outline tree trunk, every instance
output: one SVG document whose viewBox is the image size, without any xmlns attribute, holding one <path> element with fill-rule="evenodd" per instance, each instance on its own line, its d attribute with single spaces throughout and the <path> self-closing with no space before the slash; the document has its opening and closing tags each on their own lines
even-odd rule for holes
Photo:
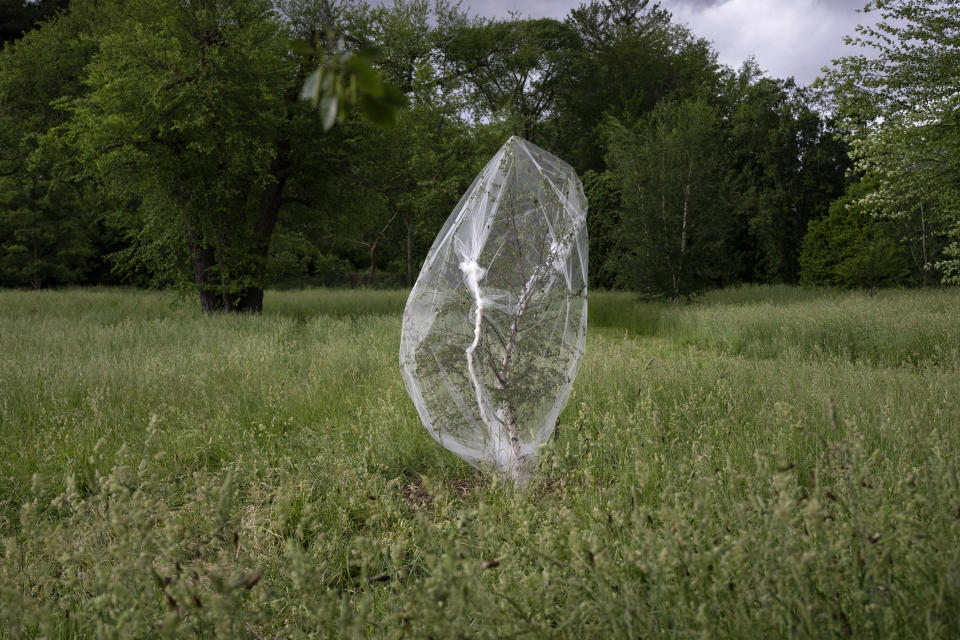
<svg viewBox="0 0 960 640">
<path fill-rule="evenodd" d="M 407 223 L 406 247 L 407 269 L 407 286 L 412 287 L 414 283 L 413 278 L 413 224 L 412 220 L 408 220 Z"/>
<path fill-rule="evenodd" d="M 369 246 L 370 263 L 369 282 L 372 287 L 375 276 L 375 252 L 380 240 L 390 227 L 399 214 L 399 208 L 396 208 L 395 212 L 379 232 L 378 232 Z"/>
<path fill-rule="evenodd" d="M 379 238 L 378 236 L 369 246 L 369 251 L 370 267 L 368 277 L 368 284 L 372 287 L 374 282 L 375 274 L 375 253 Z"/>
<path fill-rule="evenodd" d="M 277 144 L 275 157 L 271 162 L 271 174 L 274 180 L 265 187 L 261 200 L 258 215 L 253 227 L 253 246 L 251 252 L 256 261 L 254 280 L 261 283 L 265 276 L 271 238 L 277 222 L 284 186 L 291 172 L 289 153 L 290 145 L 289 141 L 282 141 Z M 259 313 L 263 310 L 263 285 L 258 285 L 245 288 L 235 298 L 228 311 Z"/>
<path fill-rule="evenodd" d="M 217 264 L 217 257 L 213 248 L 203 238 L 196 220 L 186 220 L 187 238 L 194 278 L 200 297 L 202 310 L 207 313 L 220 312 L 261 312 L 263 305 L 263 285 L 250 286 L 235 294 L 218 292 L 211 271 Z M 283 189 L 291 170 L 288 141 L 277 142 L 275 158 L 271 161 L 270 172 L 274 180 L 264 188 L 256 220 L 251 230 L 252 242 L 249 253 L 254 260 L 253 273 L 249 274 L 255 282 L 262 282 L 266 272 L 266 265 L 271 239 L 278 217 Z M 242 237 L 244 230 L 236 230 Z"/>
<path fill-rule="evenodd" d="M 687 247 L 687 232 L 691 186 L 693 163 L 691 159 L 688 165 L 688 172 L 687 179 L 684 185 L 684 190 L 680 244 L 680 250 L 678 262 L 678 277 L 682 277 L 683 273 L 685 256 Z M 674 302 L 678 304 L 680 297 L 680 284 L 677 278 L 674 279 Z"/>
<path fill-rule="evenodd" d="M 222 297 L 215 290 L 211 281 L 210 272 L 215 263 L 214 252 L 210 247 L 202 244 L 194 229 L 190 228 L 187 232 L 188 243 L 194 278 L 200 296 L 201 308 L 206 313 L 222 311 L 224 306 Z"/>
<path fill-rule="evenodd" d="M 922 286 L 926 287 L 928 283 L 928 276 L 927 278 L 928 271 L 927 267 L 928 261 L 926 243 L 925 218 L 923 202 L 920 203 L 921 225 L 921 240 L 922 262 Z"/>
<path fill-rule="evenodd" d="M 223 311 L 223 296 L 216 291 L 216 287 L 211 272 L 216 263 L 215 254 L 212 247 L 204 240 L 199 221 L 189 208 L 189 199 L 183 189 L 178 189 L 176 193 L 177 197 L 177 203 L 180 208 L 193 272 L 193 279 L 199 293 L 202 312 L 207 313 Z"/>
</svg>

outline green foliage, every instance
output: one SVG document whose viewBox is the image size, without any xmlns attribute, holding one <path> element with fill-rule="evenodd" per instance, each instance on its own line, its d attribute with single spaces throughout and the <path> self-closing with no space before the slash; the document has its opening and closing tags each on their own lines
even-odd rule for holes
<svg viewBox="0 0 960 640">
<path fill-rule="evenodd" d="M 587 220 L 589 247 L 589 263 L 588 270 L 590 287 L 613 288 L 617 285 L 618 263 L 617 253 L 621 248 L 618 238 L 621 231 L 620 208 L 620 193 L 616 178 L 612 172 L 606 171 L 600 173 L 591 170 L 580 176 L 588 204 Z"/>
<path fill-rule="evenodd" d="M 4 266 L 12 272 L 3 281 L 21 281 L 24 243 L 14 237 L 33 237 L 32 255 L 37 254 L 42 225 L 62 231 L 60 237 L 46 239 L 46 256 L 32 258 L 33 270 L 39 274 L 38 258 L 51 263 L 79 252 L 69 248 L 71 239 L 82 244 L 85 234 L 71 231 L 77 227 L 125 229 L 125 243 L 112 256 L 116 272 L 132 282 L 160 285 L 194 283 L 205 310 L 260 310 L 271 236 L 280 214 L 286 183 L 315 199 L 300 179 L 317 171 L 319 155 L 310 134 L 318 125 L 308 110 L 297 103 L 297 85 L 303 81 L 271 3 L 257 0 L 221 0 L 211 3 L 179 3 L 162 0 L 140 0 L 123 5 L 77 2 L 75 9 L 29 38 L 8 55 L 0 84 L 0 116 L 17 123 L 0 143 L 17 153 L 0 156 L 11 163 L 12 185 L 32 185 L 29 195 L 0 194 L 10 207 L 23 200 L 33 217 L 11 213 L 0 226 L 10 229 Z M 371 65 L 375 53 L 370 50 L 342 50 L 321 65 L 329 74 L 318 86 L 338 99 L 328 114 L 342 112 L 338 105 L 357 103 L 374 120 L 394 119 L 394 109 L 406 100 L 393 86 L 381 81 Z M 80 191 L 98 213 L 90 216 L 78 206 L 47 207 L 36 193 L 66 193 L 68 186 Z M 56 282 L 73 280 L 60 268 Z"/>
<path fill-rule="evenodd" d="M 590 213 L 592 284 L 676 294 L 734 282 L 798 282 L 803 234 L 845 190 L 849 165 L 876 187 L 859 198 L 866 212 L 891 221 L 883 231 L 904 252 L 911 286 L 957 280 L 960 233 L 956 80 L 953 35 L 959 17 L 950 3 L 939 0 L 897 0 L 869 5 L 884 18 L 879 26 L 861 28 L 857 41 L 878 55 L 844 57 L 821 83 L 833 96 L 838 124 L 822 116 L 820 96 L 787 80 L 767 78 L 752 60 L 736 71 L 719 66 L 711 45 L 674 21 L 668 11 L 647 0 L 593 0 L 571 11 L 565 20 L 471 17 L 457 4 L 402 0 L 387 4 L 252 0 L 100 2 L 58 2 L 7 3 L 16 36 L 0 50 L 0 243 L 0 284 L 24 286 L 114 282 L 195 288 L 207 310 L 259 310 L 263 285 L 279 275 L 270 247 L 274 229 L 298 235 L 326 257 L 351 263 L 352 278 L 412 283 L 434 235 L 479 168 L 511 133 L 521 133 L 578 168 L 596 208 Z M 609 123 L 651 122 L 662 105 L 702 104 L 711 111 L 701 130 L 707 169 L 694 186 L 702 202 L 686 248 L 645 235 L 638 221 L 651 213 L 636 208 L 652 191 L 618 200 L 623 185 L 637 185 L 626 146 L 610 147 Z M 866 260 L 848 264 L 848 280 L 870 283 L 898 251 L 878 236 L 864 240 Z M 655 274 L 633 251 L 649 240 L 674 264 Z M 287 255 L 281 271 L 302 273 L 304 261 Z M 681 269 L 676 254 L 691 252 Z"/>
<path fill-rule="evenodd" d="M 471 106 L 477 118 L 503 119 L 510 132 L 538 143 L 540 126 L 553 107 L 556 94 L 567 71 L 566 63 L 570 53 L 579 47 L 579 37 L 570 25 L 550 18 L 521 20 L 515 18 L 508 20 L 483 20 L 478 24 L 461 27 L 443 45 L 444 58 L 452 73 L 465 79 L 472 95 Z"/>
<path fill-rule="evenodd" d="M 727 232 L 720 214 L 724 193 L 717 162 L 720 147 L 716 112 L 704 102 L 688 100 L 681 102 L 664 101 L 649 115 L 630 128 L 613 119 L 608 120 L 604 134 L 607 148 L 607 162 L 619 182 L 623 221 L 618 240 L 621 282 L 632 288 L 656 295 L 666 295 L 675 299 L 721 281 L 724 270 L 722 246 Z"/>
<path fill-rule="evenodd" d="M 396 87 L 384 81 L 372 65 L 382 59 L 381 49 L 374 47 L 368 47 L 355 51 L 347 50 L 343 36 L 337 36 L 328 26 L 325 41 L 336 43 L 332 51 L 327 52 L 319 41 L 315 46 L 303 40 L 291 40 L 291 50 L 309 58 L 319 57 L 318 68 L 305 79 L 300 98 L 310 101 L 320 114 L 322 128 L 326 133 L 337 121 L 343 123 L 347 107 L 356 105 L 371 122 L 383 126 L 395 126 L 398 112 L 408 104 L 407 97 Z"/>
<path fill-rule="evenodd" d="M 866 11 L 879 13 L 877 25 L 857 26 L 858 35 L 848 40 L 872 52 L 842 58 L 826 71 L 821 84 L 831 91 L 851 145 L 851 154 L 857 170 L 877 181 L 876 191 L 863 196 L 862 202 L 880 215 L 907 221 L 917 218 L 907 214 L 924 206 L 920 229 L 913 229 L 909 235 L 926 239 L 928 233 L 945 235 L 951 241 L 940 260 L 924 254 L 923 269 L 938 268 L 944 282 L 960 283 L 960 188 L 955 178 L 960 170 L 960 128 L 958 122 L 960 95 L 956 34 L 960 26 L 960 12 L 955 3 L 945 0 L 891 0 L 867 4 Z"/>
<path fill-rule="evenodd" d="M 0 50 L 0 285 L 41 287 L 107 278 L 103 254 L 113 249 L 111 242 L 101 242 L 100 232 L 107 234 L 100 199 L 88 184 L 78 181 L 69 159 L 40 145 L 43 134 L 67 120 L 66 115 L 55 106 L 58 101 L 79 91 L 81 70 L 93 49 L 80 35 L 96 28 L 91 13 L 82 2 L 68 18 L 63 16 Z"/>
<path fill-rule="evenodd" d="M 63 181 L 38 179 L 25 184 L 0 176 L 0 210 L 5 210 L 0 217 L 0 285 L 38 288 L 61 284 L 72 284 L 81 280 L 85 274 L 93 248 L 88 229 L 89 217 L 78 215 L 83 209 L 73 185 Z"/>
<path fill-rule="evenodd" d="M 296 283 L 302 286 L 307 282 L 330 280 L 350 271 L 351 267 L 348 262 L 323 253 L 301 233 L 286 233 L 281 231 L 274 234 L 267 265 L 267 281 L 274 285 Z"/>
<path fill-rule="evenodd" d="M 610 115 L 626 123 L 633 123 L 652 111 L 660 101 L 669 98 L 677 100 L 700 98 L 710 100 L 718 93 L 717 57 L 706 40 L 697 37 L 684 26 L 672 23 L 670 13 L 658 4 L 645 0 L 592 0 L 572 9 L 566 21 L 579 37 L 581 45 L 563 56 L 562 77 L 556 92 L 554 114 L 556 131 L 551 146 L 580 172 L 589 170 L 602 171 L 606 166 L 604 160 L 605 148 L 601 145 L 604 116 Z"/>
<path fill-rule="evenodd" d="M 395 128 L 372 127 L 357 118 L 348 119 L 336 134 L 335 145 L 343 161 L 323 187 L 330 196 L 317 204 L 323 222 L 313 224 L 309 236 L 324 252 L 342 255 L 367 272 L 366 281 L 372 282 L 384 265 L 398 275 L 392 279 L 412 286 L 420 264 L 437 232 L 487 156 L 488 149 L 477 129 L 471 128 L 464 118 L 465 102 L 452 88 L 443 88 L 434 62 L 440 54 L 441 28 L 463 18 L 453 9 L 431 8 L 424 1 L 379 8 L 371 13 L 367 37 L 382 44 L 384 78 L 402 88 L 410 95 L 410 106 L 400 114 Z M 501 138 L 492 143 L 502 145 Z"/>
<path fill-rule="evenodd" d="M 852 255 L 837 266 L 836 271 L 842 282 L 872 290 L 880 286 L 890 286 L 903 283 L 909 272 L 899 247 L 878 227 L 874 227 L 864 233 L 855 247 Z"/>
<path fill-rule="evenodd" d="M 277 211 L 266 191 L 283 182 L 283 132 L 287 111 L 283 98 L 284 78 L 283 50 L 269 3 L 258 0 L 224 0 L 213 3 L 184 5 L 162 0 L 140 0 L 127 4 L 122 22 L 99 42 L 99 50 L 85 71 L 89 93 L 69 103 L 73 114 L 65 133 L 114 201 L 139 203 L 131 227 L 156 230 L 155 235 L 137 237 L 146 247 L 167 241 L 171 229 L 179 247 L 172 255 L 189 254 L 194 280 L 206 310 L 245 308 L 256 309 L 255 291 L 262 285 L 266 249 Z"/>
<path fill-rule="evenodd" d="M 322 260 L 322 256 L 315 246 L 300 234 L 292 234 L 276 233 L 272 240 L 268 264 L 268 277 L 271 282 L 277 282 L 287 278 L 301 278 L 308 274 L 316 261 Z"/>
<path fill-rule="evenodd" d="M 643 303 L 627 293 L 592 294 L 590 340 L 571 402 L 540 465 L 544 480 L 524 492 L 485 482 L 434 442 L 420 424 L 396 371 L 397 327 L 405 292 L 269 291 L 264 315 L 203 317 L 191 301 L 167 293 L 106 290 L 0 292 L 0 430 L 0 625 L 10 637 L 262 637 L 636 636 L 951 638 L 960 627 L 958 458 L 958 290 L 844 292 L 782 287 L 733 288 L 700 296 L 690 304 Z"/>
<path fill-rule="evenodd" d="M 876 186 L 867 182 L 859 182 L 852 186 L 844 196 L 833 203 L 827 216 L 810 222 L 800 258 L 802 283 L 810 285 L 829 285 L 847 287 L 863 287 L 872 290 L 878 287 L 904 284 L 909 273 L 903 250 L 890 235 L 891 224 L 873 218 L 860 203 L 864 194 L 872 192 Z"/>
<path fill-rule="evenodd" d="M 728 75 L 724 99 L 731 101 L 729 118 L 726 123 L 728 152 L 726 166 L 728 184 L 735 193 L 729 215 L 738 231 L 731 246 L 739 278 L 750 281 L 798 282 L 800 245 L 810 221 L 824 216 L 830 203 L 843 193 L 844 173 L 848 165 L 846 149 L 833 129 L 812 108 L 812 98 L 805 89 L 796 87 L 792 80 L 782 81 L 762 77 L 755 63 L 747 61 L 737 74 Z"/>
</svg>

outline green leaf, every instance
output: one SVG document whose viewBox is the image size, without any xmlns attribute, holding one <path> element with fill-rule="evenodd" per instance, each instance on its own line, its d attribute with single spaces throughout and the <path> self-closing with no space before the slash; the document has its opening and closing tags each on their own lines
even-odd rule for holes
<svg viewBox="0 0 960 640">
<path fill-rule="evenodd" d="M 301 93 L 301 99 L 306 100 L 310 100 L 315 106 L 318 100 L 320 89 L 320 83 L 323 75 L 321 70 L 317 69 L 310 75 L 304 83 Z"/>
<path fill-rule="evenodd" d="M 320 111 L 322 128 L 324 132 L 328 131 L 333 125 L 336 119 L 338 111 L 338 97 L 334 94 L 324 96 L 320 102 Z"/>
<path fill-rule="evenodd" d="M 384 84 L 378 74 L 364 57 L 357 55 L 352 55 L 347 62 L 347 67 L 353 74 L 357 82 L 357 87 L 362 94 L 367 94 L 376 97 L 384 96 Z"/>
<path fill-rule="evenodd" d="M 289 40 L 289 48 L 295 53 L 306 56 L 312 56 L 315 52 L 314 46 L 310 43 L 304 40 L 296 39 Z"/>
<path fill-rule="evenodd" d="M 383 98 L 384 102 L 397 108 L 403 108 L 408 105 L 409 101 L 406 95 L 398 88 L 392 84 L 386 83 L 384 86 L 384 94 Z"/>
<path fill-rule="evenodd" d="M 359 103 L 360 109 L 369 120 L 375 124 L 381 126 L 392 126 L 396 124 L 397 113 L 398 109 L 384 100 L 369 95 L 365 95 L 360 98 Z"/>
<path fill-rule="evenodd" d="M 375 46 L 365 46 L 357 50 L 355 55 L 365 59 L 372 64 L 382 62 L 385 58 L 382 48 Z"/>
</svg>

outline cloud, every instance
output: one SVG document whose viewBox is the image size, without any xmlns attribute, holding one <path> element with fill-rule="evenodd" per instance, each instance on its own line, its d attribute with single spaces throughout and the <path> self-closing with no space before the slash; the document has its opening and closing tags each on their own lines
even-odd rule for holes
<svg viewBox="0 0 960 640">
<path fill-rule="evenodd" d="M 570 10 L 589 0 L 529 0 L 519 4 L 514 0 L 487 0 L 483 2 L 475 2 L 465 1 L 462 6 L 472 15 L 476 15 L 505 18 L 511 10 L 517 10 L 522 17 L 530 16 L 537 18 L 547 17 L 561 20 L 567 16 Z"/>
<path fill-rule="evenodd" d="M 684 7 L 696 9 L 701 9 L 726 4 L 731 0 L 659 0 L 662 5 L 668 7 Z M 866 4 L 866 0 L 815 0 L 815 4 L 820 4 L 824 6 L 839 9 L 845 11 L 853 11 L 861 8 Z M 777 6 L 783 3 L 778 0 L 771 0 L 767 4 Z"/>
<path fill-rule="evenodd" d="M 695 34 L 712 42 L 721 62 L 735 68 L 752 55 L 769 75 L 780 77 L 794 76 L 801 83 L 808 84 L 818 76 L 822 67 L 829 65 L 831 60 L 849 53 L 843 43 L 843 36 L 854 32 L 855 25 L 865 17 L 854 10 L 864 4 L 859 0 L 840 0 L 828 2 L 820 0 L 674 0 L 663 5 L 673 12 L 675 21 L 687 24 Z"/>
<path fill-rule="evenodd" d="M 699 9 L 716 5 L 721 4 L 726 0 L 674 0 L 674 2 L 667 2 L 668 5 L 683 6 L 690 8 Z"/>
<path fill-rule="evenodd" d="M 673 13 L 674 21 L 688 25 L 695 34 L 712 42 L 722 64 L 737 68 L 750 56 L 754 56 L 759 64 L 769 75 L 782 78 L 793 76 L 801 84 L 810 84 L 819 74 L 822 67 L 829 65 L 832 59 L 851 53 L 843 44 L 843 37 L 854 33 L 855 26 L 867 18 L 855 10 L 862 8 L 867 0 L 659 0 L 661 6 Z M 564 18 L 573 8 L 589 0 L 530 0 L 521 4 L 522 16 Z M 469 12 L 475 15 L 506 17 L 509 11 L 518 6 L 515 0 L 489 0 L 468 2 Z"/>
</svg>

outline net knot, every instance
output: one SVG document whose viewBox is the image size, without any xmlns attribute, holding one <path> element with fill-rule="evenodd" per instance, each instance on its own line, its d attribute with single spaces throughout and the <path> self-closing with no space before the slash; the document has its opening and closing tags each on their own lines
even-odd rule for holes
<svg viewBox="0 0 960 640">
<path fill-rule="evenodd" d="M 470 281 L 478 283 L 485 276 L 486 272 L 475 260 L 466 260 L 458 264 L 465 277 L 469 282 Z"/>
</svg>

